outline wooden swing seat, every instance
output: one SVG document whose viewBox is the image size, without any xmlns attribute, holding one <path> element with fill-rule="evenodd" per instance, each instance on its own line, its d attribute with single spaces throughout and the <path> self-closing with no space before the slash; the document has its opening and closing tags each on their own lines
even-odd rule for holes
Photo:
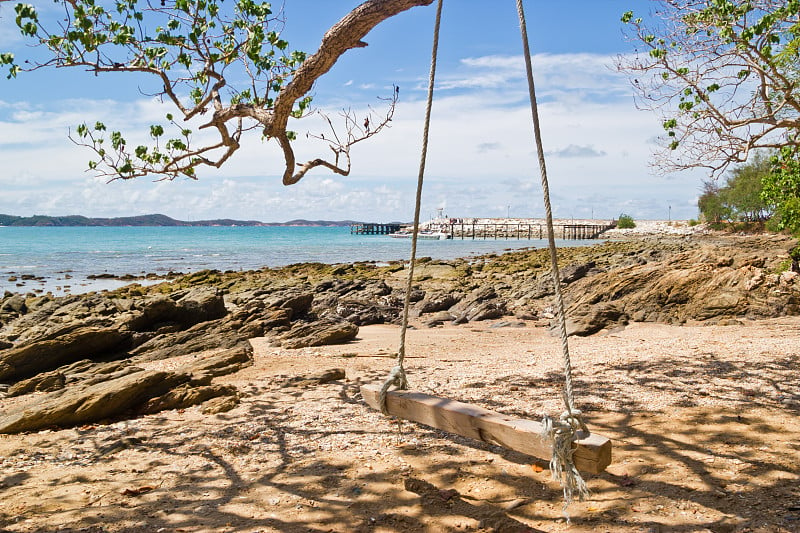
<svg viewBox="0 0 800 533">
<path fill-rule="evenodd" d="M 531 420 L 515 418 L 477 406 L 413 391 L 394 390 L 387 393 L 387 409 L 391 415 L 459 435 L 499 446 L 548 461 L 552 454 L 551 444 L 541 437 L 543 427 L 542 423 Z M 612 448 L 611 440 L 595 433 L 576 441 L 573 457 L 574 464 L 581 471 L 595 474 L 603 472 L 611 462 Z M 364 384 L 360 388 L 363 399 L 372 408 L 380 410 L 380 384 Z"/>
</svg>

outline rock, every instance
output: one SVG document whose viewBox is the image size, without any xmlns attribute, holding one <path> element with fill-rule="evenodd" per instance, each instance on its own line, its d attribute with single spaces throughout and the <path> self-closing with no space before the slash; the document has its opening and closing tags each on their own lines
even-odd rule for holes
<svg viewBox="0 0 800 533">
<path fill-rule="evenodd" d="M 35 392 L 48 392 L 62 389 L 66 384 L 66 377 L 61 371 L 52 371 L 43 373 L 33 377 L 19 382 L 9 387 L 7 394 L 8 397 L 13 397 Z"/>
<path fill-rule="evenodd" d="M 290 325 L 293 311 L 290 309 L 268 309 L 261 319 L 261 324 L 264 331 L 268 331 L 275 328 Z"/>
<path fill-rule="evenodd" d="M 418 289 L 412 289 L 411 293 L 410 291 L 409 299 L 411 303 L 414 303 L 424 299 L 426 296 L 426 291 Z"/>
<path fill-rule="evenodd" d="M 589 262 L 584 264 L 571 264 L 559 270 L 561 281 L 567 285 L 584 277 L 597 267 L 595 262 Z"/>
<path fill-rule="evenodd" d="M 243 368 L 253 364 L 253 354 L 252 349 L 249 344 L 245 342 L 233 348 L 209 355 L 198 355 L 196 359 L 179 367 L 174 370 L 178 373 L 191 375 L 192 382 L 201 381 L 210 381 L 211 378 L 234 373 Z"/>
<path fill-rule="evenodd" d="M 190 326 L 199 323 L 224 317 L 227 313 L 222 293 L 217 289 L 206 287 L 191 289 L 182 294 L 178 293 L 172 293 L 171 298 L 177 298 L 176 303 L 177 311 L 179 315 L 175 321 L 184 326 Z"/>
<path fill-rule="evenodd" d="M 448 310 L 459 302 L 463 296 L 461 293 L 444 293 L 441 292 L 428 294 L 423 300 L 416 303 L 413 308 L 413 316 L 419 316 L 425 314 Z"/>
<path fill-rule="evenodd" d="M 129 312 L 129 316 L 123 324 L 134 331 L 155 331 L 167 327 L 173 331 L 184 329 L 199 323 L 224 317 L 227 312 L 221 292 L 216 289 L 203 287 L 201 288 L 177 291 L 167 296 L 160 296 L 149 298 L 138 304 L 136 308 Z"/>
<path fill-rule="evenodd" d="M 305 347 L 347 343 L 355 338 L 358 332 L 358 326 L 346 321 L 336 321 L 328 319 L 306 324 L 296 325 L 288 332 L 281 337 L 280 342 L 281 346 L 292 349 Z"/>
<path fill-rule="evenodd" d="M 424 323 L 426 327 L 435 327 L 440 326 L 446 323 L 454 321 L 456 317 L 455 317 L 447 311 L 442 311 L 429 317 Z"/>
<path fill-rule="evenodd" d="M 333 368 L 305 376 L 297 376 L 287 379 L 286 386 L 304 387 L 315 386 L 332 382 L 333 381 L 344 380 L 346 377 L 345 369 L 341 368 Z"/>
<path fill-rule="evenodd" d="M 584 315 L 567 315 L 566 325 L 567 335 L 572 336 L 585 336 L 590 335 L 614 325 L 623 325 L 627 324 L 627 316 L 623 313 L 613 304 L 609 304 L 602 306 L 597 306 L 590 308 Z"/>
<path fill-rule="evenodd" d="M 231 410 L 240 404 L 240 398 L 238 394 L 233 395 L 225 395 L 213 398 L 205 402 L 202 411 L 202 413 L 207 415 L 216 414 L 229 411 Z"/>
<path fill-rule="evenodd" d="M 458 317 L 469 315 L 471 311 L 487 300 L 496 299 L 498 296 L 493 287 L 479 287 L 464 297 L 456 304 L 449 308 L 450 313 Z"/>
<path fill-rule="evenodd" d="M 56 334 L 50 339 L 14 347 L 0 353 L 0 380 L 5 381 L 17 380 L 56 368 L 64 364 L 87 358 L 91 359 L 111 353 L 125 350 L 130 345 L 131 333 L 114 328 L 103 329 L 90 327 L 72 327 L 64 328 L 63 335 Z"/>
<path fill-rule="evenodd" d="M 268 306 L 277 309 L 287 309 L 292 311 L 291 318 L 303 317 L 311 308 L 312 303 L 314 299 L 314 293 L 309 291 L 294 290 L 296 291 L 289 291 L 289 293 L 270 300 Z"/>
<path fill-rule="evenodd" d="M 335 308 L 335 314 L 341 318 L 359 326 L 374 324 L 381 324 L 390 321 L 396 316 L 399 311 L 398 309 L 384 307 L 365 301 L 350 300 L 348 299 L 339 301 Z"/>
<path fill-rule="evenodd" d="M 226 316 L 226 319 L 204 322 L 195 325 L 184 331 L 162 333 L 143 342 L 130 351 L 130 355 L 145 360 L 157 360 L 209 350 L 233 348 L 249 338 L 263 334 L 263 329 L 257 324 L 246 326 Z"/>
<path fill-rule="evenodd" d="M 36 400 L 0 417 L 0 433 L 17 433 L 25 431 L 33 431 L 53 426 L 65 427 L 100 421 L 120 415 L 137 407 L 154 396 L 160 395 L 187 380 L 189 376 L 181 376 L 164 372 L 140 370 L 131 374 L 92 385 L 67 389 L 62 395 L 60 391 L 44 394 Z"/>
<path fill-rule="evenodd" d="M 500 321 L 490 325 L 489 328 L 495 329 L 500 328 L 522 328 L 526 327 L 525 322 L 517 321 Z"/>
<path fill-rule="evenodd" d="M 24 297 L 19 294 L 14 294 L 4 299 L 0 305 L 0 311 L 11 312 L 18 314 L 25 314 L 28 309 Z"/>
<path fill-rule="evenodd" d="M 239 396 L 236 387 L 229 385 L 219 385 L 193 386 L 187 383 L 180 385 L 160 396 L 149 400 L 142 405 L 137 411 L 140 414 L 149 414 L 172 409 L 182 409 L 203 403 L 213 398 L 217 398 L 223 396 Z"/>
<path fill-rule="evenodd" d="M 481 302 L 463 312 L 456 320 L 459 323 L 497 319 L 505 315 L 507 312 L 504 302 L 499 299 Z"/>
</svg>

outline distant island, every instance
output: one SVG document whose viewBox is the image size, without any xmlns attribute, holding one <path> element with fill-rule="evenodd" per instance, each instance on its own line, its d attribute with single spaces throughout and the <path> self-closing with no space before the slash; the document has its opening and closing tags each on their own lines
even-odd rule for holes
<svg viewBox="0 0 800 533">
<path fill-rule="evenodd" d="M 185 221 L 177 220 L 162 214 L 155 214 L 125 217 L 103 218 L 91 218 L 79 215 L 57 216 L 36 215 L 29 217 L 24 217 L 0 214 L 0 226 L 26 226 L 49 227 L 86 226 L 106 226 L 110 227 L 129 226 L 267 226 L 313 226 L 317 227 L 346 226 L 360 223 L 356 221 L 337 221 L 317 220 L 313 221 L 300 219 L 280 223 L 274 222 L 269 223 L 265 222 L 250 220 L 217 219 L 211 220 Z"/>
</svg>

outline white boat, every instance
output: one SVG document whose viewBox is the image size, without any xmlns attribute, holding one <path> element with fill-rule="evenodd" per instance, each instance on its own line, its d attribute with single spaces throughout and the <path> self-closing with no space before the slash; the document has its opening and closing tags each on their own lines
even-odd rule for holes
<svg viewBox="0 0 800 533">
<path fill-rule="evenodd" d="M 418 233 L 418 239 L 423 240 L 443 240 L 450 239 L 453 237 L 449 234 L 444 232 L 425 230 L 423 230 Z M 390 234 L 389 235 L 390 237 L 395 238 L 411 238 L 413 232 L 407 231 L 402 231 Z"/>
</svg>

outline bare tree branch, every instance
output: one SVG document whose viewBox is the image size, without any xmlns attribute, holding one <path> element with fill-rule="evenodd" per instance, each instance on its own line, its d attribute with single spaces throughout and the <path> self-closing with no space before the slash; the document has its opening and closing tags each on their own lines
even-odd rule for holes
<svg viewBox="0 0 800 533">
<path fill-rule="evenodd" d="M 705 0 L 658 0 L 657 19 L 651 26 L 629 13 L 622 18 L 631 28 L 630 39 L 640 47 L 635 55 L 618 57 L 617 67 L 630 75 L 640 108 L 659 111 L 665 131 L 655 158 L 655 167 L 663 172 L 702 167 L 709 169 L 712 175 L 719 176 L 733 163 L 746 161 L 754 149 L 779 147 L 798 142 L 794 134 L 800 127 L 800 95 L 796 46 L 800 14 L 785 0 L 734 0 L 723 4 Z"/>
<path fill-rule="evenodd" d="M 344 134 L 328 143 L 334 160 L 318 157 L 298 166 L 292 143 L 294 134 L 287 129 L 289 119 L 307 116 L 308 96 L 316 80 L 328 72 L 347 50 L 367 46 L 363 39 L 379 23 L 414 7 L 430 5 L 434 0 L 365 0 L 325 33 L 318 51 L 311 55 L 287 51 L 288 44 L 280 38 L 283 21 L 271 13 L 268 4 L 239 3 L 235 13 L 224 12 L 224 5 L 215 0 L 163 0 L 160 5 L 118 2 L 116 11 L 106 11 L 92 0 L 62 0 L 66 14 L 57 31 L 44 26 L 33 6 L 18 4 L 17 20 L 22 33 L 49 51 L 49 58 L 40 63 L 18 63 L 8 54 L 0 55 L 3 64 L 11 65 L 11 77 L 22 71 L 46 68 L 82 67 L 97 74 L 115 72 L 152 74 L 162 87 L 157 95 L 173 104 L 185 123 L 198 116 L 208 117 L 199 129 L 216 132 L 217 140 L 198 147 L 192 145 L 192 132 L 167 115 L 168 126 L 180 133 L 163 142 L 164 129 L 156 124 L 150 127 L 154 146 L 129 148 L 120 132 L 111 132 L 109 146 L 105 124 L 98 123 L 93 127 L 82 124 L 70 137 L 75 143 L 91 148 L 99 159 L 89 164 L 101 176 L 126 179 L 153 174 L 169 180 L 179 176 L 196 177 L 196 169 L 205 166 L 219 168 L 239 150 L 241 134 L 257 128 L 280 145 L 284 158 L 283 184 L 294 184 L 313 168 L 324 167 L 344 176 L 350 172 L 350 147 L 380 132 L 391 121 L 397 99 L 397 91 L 388 100 L 388 111 L 380 117 L 370 109 L 367 126 L 361 128 L 349 110 L 344 115 Z M 229 80 L 246 76 L 245 88 L 229 87 Z"/>
</svg>

